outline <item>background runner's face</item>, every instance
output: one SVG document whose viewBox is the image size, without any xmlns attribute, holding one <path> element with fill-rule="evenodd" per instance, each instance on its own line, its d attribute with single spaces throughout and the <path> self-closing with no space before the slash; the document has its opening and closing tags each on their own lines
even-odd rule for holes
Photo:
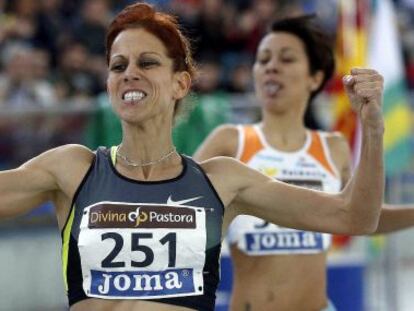
<svg viewBox="0 0 414 311">
<path fill-rule="evenodd" d="M 276 112 L 282 112 L 288 109 L 300 109 L 304 111 L 311 92 L 317 88 L 320 82 L 319 75 L 311 76 L 309 68 L 309 63 L 304 44 L 297 36 L 284 32 L 272 32 L 264 37 L 259 45 L 253 70 L 256 94 L 264 109 Z"/>
<path fill-rule="evenodd" d="M 121 119 L 127 122 L 140 122 L 168 112 L 172 115 L 175 95 L 176 83 L 175 74 L 172 69 L 173 65 L 172 59 L 167 56 L 167 51 L 162 41 L 152 34 L 141 28 L 133 28 L 121 32 L 116 38 L 112 46 L 109 64 L 109 72 L 107 82 L 107 87 L 111 102 L 114 109 Z"/>
</svg>

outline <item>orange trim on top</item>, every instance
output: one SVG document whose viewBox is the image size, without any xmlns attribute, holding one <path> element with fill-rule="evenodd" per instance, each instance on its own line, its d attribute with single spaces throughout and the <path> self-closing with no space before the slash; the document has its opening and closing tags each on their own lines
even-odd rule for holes
<svg viewBox="0 0 414 311">
<path fill-rule="evenodd" d="M 240 160 L 244 163 L 247 163 L 259 150 L 263 149 L 264 146 L 260 140 L 259 136 L 253 126 L 243 126 L 242 129 L 244 133 L 244 144 L 243 149 Z"/>
<path fill-rule="evenodd" d="M 333 169 L 328 160 L 324 151 L 324 150 L 320 136 L 317 132 L 318 131 L 311 131 L 311 143 L 307 151 L 310 155 L 314 157 L 318 162 L 334 176 L 336 176 L 334 169 Z"/>
</svg>

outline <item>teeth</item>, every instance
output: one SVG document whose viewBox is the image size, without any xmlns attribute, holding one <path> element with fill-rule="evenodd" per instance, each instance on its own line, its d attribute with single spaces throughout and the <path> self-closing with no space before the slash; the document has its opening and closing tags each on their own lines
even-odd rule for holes
<svg viewBox="0 0 414 311">
<path fill-rule="evenodd" d="M 276 95 L 276 94 L 279 90 L 281 88 L 280 84 L 272 82 L 269 82 L 264 85 L 264 89 L 267 94 L 268 95 L 272 96 Z"/>
<path fill-rule="evenodd" d="M 140 91 L 132 91 L 124 94 L 124 99 L 127 101 L 138 101 L 145 97 L 146 95 L 146 94 Z"/>
</svg>

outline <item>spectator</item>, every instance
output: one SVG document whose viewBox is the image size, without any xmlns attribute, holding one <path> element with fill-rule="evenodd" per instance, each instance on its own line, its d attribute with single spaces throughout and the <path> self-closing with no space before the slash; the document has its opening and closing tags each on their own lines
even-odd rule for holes
<svg viewBox="0 0 414 311">
<path fill-rule="evenodd" d="M 73 43 L 67 45 L 62 49 L 56 77 L 55 79 L 59 97 L 62 102 L 66 99 L 70 100 L 76 104 L 82 104 L 91 100 L 93 96 L 101 92 L 95 76 L 90 72 L 88 63 L 89 61 L 89 54 L 85 46 L 79 43 Z"/>
<path fill-rule="evenodd" d="M 35 70 L 36 66 L 34 62 L 34 56 L 36 55 L 31 48 L 21 45 L 10 45 L 3 55 L 3 64 L 5 69 L 4 73 L 0 76 L 0 102 L 3 107 L 17 108 L 32 107 L 49 107 L 53 105 L 56 99 L 53 87 L 48 81 L 39 76 L 35 76 L 40 72 Z"/>
<path fill-rule="evenodd" d="M 103 44 L 105 41 L 105 31 L 106 27 L 109 23 L 112 14 L 109 0 L 85 0 L 81 6 L 80 19 L 75 28 L 73 35 L 74 41 L 79 42 L 86 48 L 88 55 L 88 72 L 96 79 L 89 92 L 95 95 L 101 91 L 105 90 L 106 73 L 106 63 L 104 55 L 105 48 Z"/>
<path fill-rule="evenodd" d="M 67 41 L 69 40 L 69 33 L 66 25 L 70 24 L 68 20 L 63 15 L 61 11 L 62 0 L 41 0 L 39 13 L 37 17 L 37 27 L 34 39 L 36 46 L 47 49 L 50 53 L 53 66 L 54 68 L 56 66 L 59 47 Z"/>
<path fill-rule="evenodd" d="M 76 40 L 86 47 L 89 53 L 93 56 L 99 56 L 103 57 L 105 50 L 103 43 L 105 40 L 105 31 L 106 27 L 109 23 L 111 16 L 110 6 L 108 0 L 85 0 L 82 6 L 79 23 L 75 27 L 73 35 L 75 36 Z"/>
<path fill-rule="evenodd" d="M 210 58 L 202 60 L 200 63 L 199 73 L 196 82 L 194 86 L 195 91 L 202 94 L 215 93 L 220 87 L 221 78 L 220 73 L 220 64 Z"/>
<path fill-rule="evenodd" d="M 246 93 L 252 91 L 253 89 L 251 70 L 251 63 L 246 61 L 247 62 L 241 62 L 236 65 L 231 71 L 228 84 L 226 90 L 231 93 Z"/>
<path fill-rule="evenodd" d="M 38 11 L 39 6 L 37 1 L 27 0 L 16 0 L 9 3 L 7 11 L 9 19 L 8 23 L 8 27 L 7 38 L 13 41 L 19 41 L 24 42 L 28 44 L 33 44 L 33 39 L 37 26 L 36 15 Z"/>
</svg>

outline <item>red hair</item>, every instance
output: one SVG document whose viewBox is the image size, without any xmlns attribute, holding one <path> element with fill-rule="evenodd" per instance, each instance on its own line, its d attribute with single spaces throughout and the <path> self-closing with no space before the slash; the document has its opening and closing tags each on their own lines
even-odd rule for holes
<svg viewBox="0 0 414 311">
<path fill-rule="evenodd" d="M 134 28 L 143 28 L 157 37 L 163 42 L 167 50 L 168 56 L 173 60 L 174 68 L 174 72 L 183 71 L 188 71 L 192 78 L 195 74 L 195 68 L 191 53 L 189 41 L 182 33 L 179 28 L 177 20 L 174 16 L 164 13 L 155 11 L 153 7 L 145 3 L 137 3 L 125 7 L 114 19 L 110 25 L 106 37 L 106 56 L 107 64 L 109 64 L 111 49 L 114 41 L 118 34 L 127 29 Z"/>
</svg>

